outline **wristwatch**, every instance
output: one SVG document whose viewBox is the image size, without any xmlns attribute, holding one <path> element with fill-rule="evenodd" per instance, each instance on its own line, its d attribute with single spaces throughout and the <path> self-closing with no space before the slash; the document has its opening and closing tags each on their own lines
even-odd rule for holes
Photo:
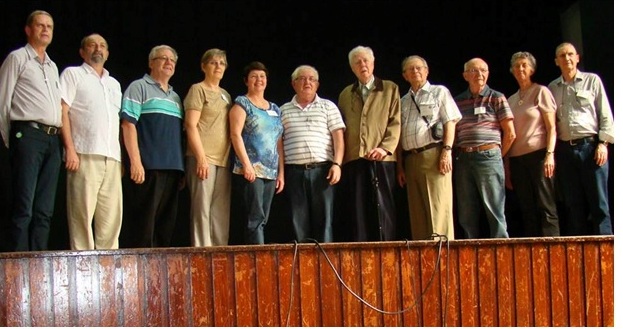
<svg viewBox="0 0 623 329">
<path fill-rule="evenodd" d="M 448 145 L 444 145 L 443 144 L 442 149 L 447 150 L 452 150 L 452 146 Z"/>
<path fill-rule="evenodd" d="M 600 141 L 600 143 L 607 147 L 609 144 L 607 141 Z"/>
</svg>

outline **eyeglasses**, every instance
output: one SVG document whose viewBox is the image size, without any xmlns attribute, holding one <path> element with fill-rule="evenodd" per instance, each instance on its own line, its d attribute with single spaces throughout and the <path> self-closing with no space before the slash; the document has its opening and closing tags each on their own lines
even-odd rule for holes
<svg viewBox="0 0 623 329">
<path fill-rule="evenodd" d="M 489 72 L 488 69 L 468 69 L 464 72 L 472 73 L 476 73 L 481 72 L 479 73 L 485 74 Z"/>
<path fill-rule="evenodd" d="M 303 81 L 303 82 L 307 81 L 313 83 L 318 81 L 319 80 L 313 77 L 298 77 L 294 80 L 299 81 Z"/>
<path fill-rule="evenodd" d="M 406 68 L 405 68 L 404 72 L 410 71 L 414 71 L 421 72 L 428 67 L 424 66 L 411 66 Z"/>
<path fill-rule="evenodd" d="M 165 61 L 163 62 L 169 61 L 175 64 L 177 61 L 177 60 L 171 57 L 165 56 L 158 56 L 160 57 L 155 57 L 151 59 L 154 60 L 160 60 Z"/>
</svg>

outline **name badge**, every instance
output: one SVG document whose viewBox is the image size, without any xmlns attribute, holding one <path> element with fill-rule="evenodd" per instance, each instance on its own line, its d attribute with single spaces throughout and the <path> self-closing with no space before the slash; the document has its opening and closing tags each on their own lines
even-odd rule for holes
<svg viewBox="0 0 623 329">
<path fill-rule="evenodd" d="M 591 93 L 589 92 L 591 91 L 583 90 L 579 90 L 581 91 L 577 91 L 576 96 L 580 98 L 590 98 Z"/>
<path fill-rule="evenodd" d="M 224 94 L 221 94 L 221 98 L 228 104 L 229 104 L 229 100 L 227 98 Z"/>
<path fill-rule="evenodd" d="M 272 110 L 267 110 L 267 114 L 270 116 L 278 116 L 278 113 L 276 111 Z"/>
<path fill-rule="evenodd" d="M 474 108 L 474 113 L 475 115 L 484 114 L 486 113 L 486 108 L 482 106 L 481 106 Z"/>
<path fill-rule="evenodd" d="M 424 116 L 432 116 L 433 114 L 433 106 L 431 105 L 421 105 L 420 110 L 421 108 L 421 115 Z"/>
</svg>

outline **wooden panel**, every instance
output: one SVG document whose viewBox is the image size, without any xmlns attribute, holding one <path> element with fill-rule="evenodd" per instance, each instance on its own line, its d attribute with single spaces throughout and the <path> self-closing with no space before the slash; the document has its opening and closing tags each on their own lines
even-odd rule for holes
<svg viewBox="0 0 623 329">
<path fill-rule="evenodd" d="M 29 279 L 29 286 L 31 305 L 31 325 L 34 327 L 47 326 L 48 323 L 54 323 L 52 310 L 53 296 L 51 288 L 52 286 L 50 281 L 51 265 L 51 259 L 34 259 L 32 258 L 28 260 L 29 267 L 28 271 Z"/>
<path fill-rule="evenodd" d="M 532 260 L 533 284 L 534 316 L 534 326 L 545 327 L 551 326 L 551 302 L 549 270 L 549 259 L 548 248 L 542 244 L 531 244 Z"/>
<path fill-rule="evenodd" d="M 478 268 L 477 257 L 477 251 L 475 247 L 467 247 L 459 249 L 459 275 L 461 284 L 459 288 L 460 292 L 461 318 L 461 322 L 460 326 L 473 327 L 480 326 L 479 317 L 478 277 L 477 272 Z"/>
<path fill-rule="evenodd" d="M 27 264 L 27 260 L 13 259 L 8 259 L 4 261 L 5 279 L 3 283 L 7 288 L 3 289 L 5 293 L 4 298 L 5 301 L 3 305 L 6 311 L 3 312 L 7 318 L 6 324 L 10 327 L 18 327 L 31 326 L 29 304 L 27 281 L 25 280 L 30 269 L 22 267 Z"/>
<path fill-rule="evenodd" d="M 75 325 L 80 327 L 95 326 L 100 323 L 99 318 L 99 264 L 97 264 L 97 259 L 89 256 L 77 256 L 73 265 L 76 269 L 71 271 L 75 273 L 75 282 L 70 285 L 76 289 L 69 289 L 72 296 L 70 299 L 71 310 L 72 318 L 76 319 Z M 75 299 L 75 303 L 71 302 Z"/>
<path fill-rule="evenodd" d="M 480 314 L 480 326 L 488 326 L 486 327 L 498 326 L 498 310 L 497 312 L 498 298 L 497 289 L 495 255 L 495 247 L 490 248 L 480 248 L 477 252 L 478 276 L 478 295 Z"/>
<path fill-rule="evenodd" d="M 368 303 L 371 307 L 364 307 L 363 312 L 363 326 L 372 326 L 377 327 L 384 326 L 383 321 L 382 314 L 374 309 L 382 309 L 381 290 L 380 280 L 381 276 L 380 256 L 375 249 L 364 249 L 360 251 L 361 257 L 360 261 L 361 265 L 361 269 L 362 291 L 360 295 L 362 299 Z"/>
<path fill-rule="evenodd" d="M 569 327 L 569 306 L 568 291 L 567 268 L 565 246 L 564 244 L 554 244 L 549 247 L 549 262 L 547 265 L 550 269 L 550 285 L 551 289 L 550 298 L 550 302 L 552 310 L 552 326 L 557 327 Z"/>
<path fill-rule="evenodd" d="M 234 295 L 235 287 L 235 281 L 233 260 L 230 260 L 228 256 L 233 258 L 233 254 L 221 253 L 213 253 L 212 259 L 213 277 L 214 277 L 213 286 L 214 296 L 213 294 L 214 312 L 214 326 L 222 326 L 231 327 L 236 326 L 234 313 L 235 311 L 235 303 L 236 303 Z"/>
<path fill-rule="evenodd" d="M 117 320 L 118 318 L 117 307 L 119 300 L 117 293 L 116 284 L 115 257 L 111 255 L 101 255 L 97 260 L 99 280 L 98 285 L 99 283 L 99 309 L 100 319 L 99 323 L 93 324 L 93 326 L 112 327 L 119 327 L 120 325 Z"/>
<path fill-rule="evenodd" d="M 209 255 L 205 253 L 191 254 L 191 266 L 190 264 L 191 287 L 192 321 L 193 326 L 207 327 L 214 326 L 213 310 L 214 306 L 212 297 L 213 295 L 212 285 L 213 287 L 212 274 L 212 268 L 211 263 L 208 259 Z"/>
<path fill-rule="evenodd" d="M 349 287 L 350 291 L 344 288 L 342 290 L 342 300 L 344 319 L 343 326 L 359 327 L 363 326 L 363 310 L 368 306 L 364 306 L 353 294 L 361 296 L 362 290 L 360 259 L 361 254 L 357 251 L 352 249 L 346 249 L 341 251 L 340 255 L 341 273 L 344 280 L 344 284 Z"/>
<path fill-rule="evenodd" d="M 430 246 L 422 248 L 420 261 L 421 273 L 421 285 L 420 289 L 422 296 L 421 300 L 422 306 L 422 312 L 423 326 L 430 327 L 430 326 L 437 327 L 441 326 L 441 317 L 440 274 L 438 266 L 438 260 L 440 261 L 441 255 L 437 246 Z"/>
<path fill-rule="evenodd" d="M 280 309 L 280 322 L 279 326 L 300 326 L 300 300 L 301 296 L 295 292 L 299 291 L 299 266 L 297 266 L 298 262 L 298 250 L 290 252 L 282 252 L 278 254 L 279 282 L 279 303 L 282 307 Z"/>
<path fill-rule="evenodd" d="M 324 254 L 320 255 L 319 264 L 320 291 L 321 305 L 321 313 L 322 321 L 321 326 L 326 327 L 337 327 L 342 326 L 343 320 L 342 316 L 341 297 L 341 285 L 338 278 L 340 265 L 339 251 L 333 250 L 325 250 Z"/>
<path fill-rule="evenodd" d="M 510 327 L 515 326 L 516 320 L 515 297 L 514 272 L 513 251 L 511 245 L 502 245 L 497 247 L 495 256 L 498 297 L 498 308 L 499 312 L 498 317 L 498 325 L 501 327 Z"/>
<path fill-rule="evenodd" d="M 420 282 L 419 277 L 419 249 L 412 247 L 409 248 L 401 249 L 400 257 L 402 282 L 403 289 L 402 290 L 402 308 L 408 311 L 403 314 L 404 323 L 402 324 L 406 327 L 414 327 L 421 326 L 421 305 L 419 283 Z"/>
<path fill-rule="evenodd" d="M 308 249 L 299 251 L 300 290 L 301 324 L 299 325 L 306 327 L 316 327 L 321 325 L 320 302 L 319 296 L 320 290 L 318 276 L 319 278 L 318 261 L 318 253 L 312 249 Z"/>
<path fill-rule="evenodd" d="M 384 250 L 380 255 L 381 259 L 380 271 L 381 275 L 381 287 L 380 292 L 382 300 L 382 308 L 390 314 L 383 314 L 383 325 L 386 327 L 391 327 L 402 326 L 401 315 L 399 311 L 401 310 L 401 294 L 399 293 L 401 290 L 399 267 L 396 250 L 392 248 L 389 248 Z"/>
<path fill-rule="evenodd" d="M 583 265 L 582 245 L 574 242 L 567 243 L 567 275 L 569 279 L 568 285 L 569 297 L 569 308 L 570 320 L 569 325 L 573 327 L 581 327 L 586 326 L 585 296 L 584 294 L 585 290 Z"/>
<path fill-rule="evenodd" d="M 191 289 L 190 282 L 188 256 L 180 253 L 175 253 L 166 257 L 167 286 L 168 302 L 167 308 L 169 321 L 169 326 L 179 327 L 192 325 L 191 318 L 191 314 L 190 293 Z"/>
<path fill-rule="evenodd" d="M 599 252 L 599 245 L 596 243 L 588 243 L 583 244 L 584 254 L 584 274 L 586 282 L 586 290 L 585 294 L 586 306 L 586 312 L 587 316 L 586 321 L 586 325 L 590 327 L 598 327 L 602 326 L 602 317 L 601 292 L 603 289 L 601 285 L 601 264 Z"/>
<path fill-rule="evenodd" d="M 445 300 L 448 304 L 447 307 L 444 311 L 442 321 L 443 326 L 452 327 L 459 327 L 462 322 L 462 315 L 460 295 L 460 288 L 461 284 L 460 277 L 460 265 L 458 248 L 451 248 L 449 252 L 449 258 L 448 262 L 449 270 L 446 276 L 449 276 L 448 283 L 443 285 L 444 289 L 448 292 L 442 295 L 449 297 Z M 442 270 L 443 275 L 442 282 L 445 282 L 445 276 L 446 278 L 445 270 Z"/>
<path fill-rule="evenodd" d="M 278 266 L 274 252 L 270 251 L 259 251 L 255 253 L 257 282 L 258 300 L 257 310 L 258 314 L 258 326 L 263 327 L 274 327 L 279 326 L 279 294 L 278 285 L 279 281 L 278 270 Z"/>
<path fill-rule="evenodd" d="M 254 258 L 252 253 L 236 253 L 234 257 L 235 289 L 235 302 L 236 306 L 235 311 L 236 326 L 257 326 L 256 305 L 257 305 L 255 284 L 256 285 L 255 263 Z"/>
<path fill-rule="evenodd" d="M 70 257 L 55 257 L 53 260 L 53 278 L 52 276 L 53 286 L 52 288 L 54 296 L 53 310 L 55 322 L 54 323 L 55 326 L 74 326 L 72 319 L 76 319 L 70 315 L 70 276 L 74 276 L 74 273 L 70 273 L 68 266 L 69 261 L 74 262 L 76 258 Z"/>
<path fill-rule="evenodd" d="M 514 260 L 515 301 L 516 313 L 516 326 L 525 327 L 529 327 L 534 326 L 533 301 L 532 296 L 532 278 L 531 255 L 530 246 L 525 244 L 514 246 L 513 254 Z"/>
<path fill-rule="evenodd" d="M 197 326 L 333 326 L 454 326 L 614 326 L 614 237 L 563 237 L 559 238 L 469 240 L 452 241 L 449 251 L 432 241 L 357 243 L 347 244 L 242 246 L 71 252 L 12 253 L 0 254 L 0 323 L 6 326 L 138 326 L 176 327 Z"/>
<path fill-rule="evenodd" d="M 122 295 L 124 320 L 123 326 L 129 327 L 144 326 L 144 312 L 143 307 L 145 294 L 145 290 L 143 285 L 144 281 L 143 271 L 139 272 L 139 266 L 142 266 L 141 258 L 137 255 L 122 255 L 119 261 L 120 265 L 120 294 Z"/>
<path fill-rule="evenodd" d="M 602 326 L 614 327 L 614 316 L 615 312 L 614 307 L 614 303 L 608 301 L 614 301 L 614 249 L 612 244 L 602 242 L 600 245 L 600 261 L 602 285 L 602 296 L 601 296 L 603 303 L 603 322 Z"/>
</svg>

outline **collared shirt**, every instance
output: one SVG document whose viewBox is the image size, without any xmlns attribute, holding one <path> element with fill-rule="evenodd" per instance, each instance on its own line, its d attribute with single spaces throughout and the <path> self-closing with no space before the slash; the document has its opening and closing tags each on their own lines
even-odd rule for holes
<svg viewBox="0 0 623 329">
<path fill-rule="evenodd" d="M 551 91 L 558 105 L 557 116 L 557 134 L 559 139 L 567 141 L 569 140 L 598 135 L 599 140 L 606 141 L 610 143 L 614 143 L 614 131 L 612 111 L 601 80 L 597 74 L 581 72 L 578 70 L 572 82 L 564 82 L 562 76 L 552 81 L 548 87 Z"/>
<path fill-rule="evenodd" d="M 285 164 L 301 164 L 328 161 L 333 161 L 334 152 L 333 145 L 332 132 L 338 129 L 344 129 L 345 126 L 338 108 L 332 101 L 319 97 L 317 94 L 313 101 L 303 108 L 296 100 L 296 96 L 289 102 L 281 106 L 281 119 L 284 129 L 284 142 Z"/>
<path fill-rule="evenodd" d="M 199 111 L 200 115 L 197 127 L 202 147 L 208 163 L 222 167 L 228 167 L 231 144 L 228 115 L 232 105 L 231 96 L 226 90 L 222 88 L 218 91 L 214 91 L 207 89 L 202 82 L 192 85 L 187 94 L 184 100 L 184 107 L 185 111 Z M 188 146 L 186 156 L 193 156 L 192 150 Z"/>
<path fill-rule="evenodd" d="M 113 158 L 121 162 L 121 156 L 119 138 L 119 113 L 121 105 L 122 94 L 119 82 L 111 76 L 105 68 L 101 77 L 89 64 L 83 63 L 80 67 L 68 67 L 61 73 L 60 80 L 62 100 L 69 105 L 69 118 L 73 143 L 77 153 L 84 154 L 95 154 Z"/>
<path fill-rule="evenodd" d="M 183 112 L 181 99 L 170 85 L 166 92 L 150 75 L 145 74 L 143 78 L 133 81 L 124 92 L 120 118 L 136 125 L 139 150 L 143 166 L 147 170 L 184 170 L 182 137 L 183 139 Z"/>
<path fill-rule="evenodd" d="M 455 101 L 462 115 L 462 119 L 456 125 L 455 145 L 461 147 L 474 147 L 482 145 L 495 143 L 501 145 L 501 138 L 502 132 L 500 122 L 506 119 L 513 118 L 512 112 L 505 96 L 500 92 L 493 90 L 487 84 L 475 98 L 469 89 L 460 94 L 455 97 Z"/>
<path fill-rule="evenodd" d="M 361 84 L 363 83 L 359 82 L 359 88 L 364 102 L 364 104 L 371 90 L 373 90 L 375 85 L 374 82 L 374 76 L 372 76 L 372 78 L 365 84 Z"/>
<path fill-rule="evenodd" d="M 404 150 L 410 150 L 428 145 L 428 144 L 439 141 L 433 138 L 431 134 L 431 127 L 438 122 L 444 124 L 450 121 L 456 121 L 460 120 L 462 116 L 449 91 L 446 87 L 439 85 L 431 85 L 428 81 L 415 93 L 411 88 L 401 99 L 401 145 Z"/>
<path fill-rule="evenodd" d="M 61 101 L 58 68 L 46 53 L 42 64 L 32 45 L 28 44 L 10 53 L 5 60 L 0 68 L 0 132 L 7 148 L 9 145 L 10 121 L 34 121 L 47 125 L 58 127 L 62 125 L 61 112 Z"/>
</svg>

